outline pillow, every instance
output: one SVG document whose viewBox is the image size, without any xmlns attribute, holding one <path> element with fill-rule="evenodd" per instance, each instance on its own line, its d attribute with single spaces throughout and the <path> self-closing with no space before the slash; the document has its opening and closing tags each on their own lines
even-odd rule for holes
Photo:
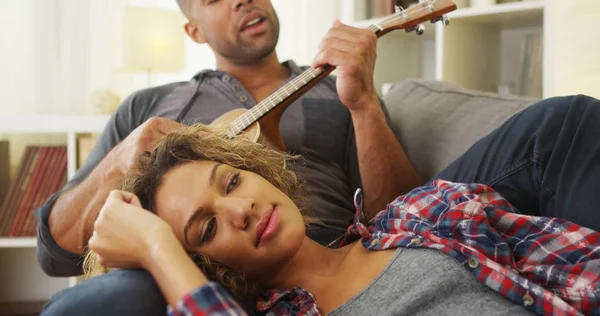
<svg viewBox="0 0 600 316">
<path fill-rule="evenodd" d="M 504 96 L 459 88 L 445 82 L 426 80 L 416 80 L 412 79 L 393 84 L 383 99 L 390 118 L 390 126 L 417 170 L 427 179 L 432 177 L 447 166 L 467 150 L 475 142 L 488 134 L 510 117 L 536 101 L 536 100 L 512 96 Z"/>
</svg>

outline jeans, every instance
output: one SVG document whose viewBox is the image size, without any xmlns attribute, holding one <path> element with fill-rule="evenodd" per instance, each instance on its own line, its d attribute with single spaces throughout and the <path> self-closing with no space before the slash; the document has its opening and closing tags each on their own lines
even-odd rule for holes
<svg viewBox="0 0 600 316">
<path fill-rule="evenodd" d="M 539 102 L 514 116 L 487 136 L 477 142 L 464 154 L 433 178 L 457 182 L 474 183 L 482 183 L 492 187 L 503 196 L 521 212 L 530 215 L 563 218 L 600 232 L 600 212 L 594 211 L 600 204 L 600 100 L 580 95 L 575 96 L 551 98 Z"/>
<path fill-rule="evenodd" d="M 600 214 L 594 214 L 593 209 L 600 204 L 600 101 L 584 96 L 571 96 L 544 100 L 515 115 L 493 132 L 473 145 L 466 153 L 432 179 L 443 179 L 456 182 L 475 182 L 487 184 L 499 192 L 522 212 L 531 215 L 551 216 L 565 218 L 581 225 L 600 231 Z M 84 282 L 61 292 L 51 299 L 42 314 L 49 315 L 165 315 L 166 304 L 157 285 L 148 273 L 140 270 L 119 270 Z"/>
<path fill-rule="evenodd" d="M 64 290 L 53 296 L 40 315 L 84 315 L 88 316 L 113 315 L 138 315 L 157 316 L 166 314 L 166 302 L 158 286 L 151 275 L 143 270 L 117 270 L 79 283 L 75 286 Z"/>
</svg>

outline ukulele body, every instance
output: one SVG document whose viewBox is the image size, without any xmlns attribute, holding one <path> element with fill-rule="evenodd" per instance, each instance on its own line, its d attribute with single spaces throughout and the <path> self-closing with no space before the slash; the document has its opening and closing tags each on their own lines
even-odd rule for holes
<svg viewBox="0 0 600 316">
<path fill-rule="evenodd" d="M 286 107 L 284 107 L 270 113 L 255 123 L 251 125 L 240 134 L 241 136 L 246 138 L 253 142 L 257 142 L 262 143 L 272 148 L 284 151 L 286 150 L 286 146 L 280 136 L 279 129 L 279 122 L 281 114 Z M 232 122 L 239 117 L 243 116 L 249 109 L 238 108 L 225 113 L 213 121 L 209 126 L 219 129 L 225 129 L 229 128 Z"/>
</svg>

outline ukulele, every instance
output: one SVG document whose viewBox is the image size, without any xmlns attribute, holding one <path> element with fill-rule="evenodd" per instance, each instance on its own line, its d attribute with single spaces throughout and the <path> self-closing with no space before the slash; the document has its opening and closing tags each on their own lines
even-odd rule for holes
<svg viewBox="0 0 600 316">
<path fill-rule="evenodd" d="M 279 128 L 279 122 L 284 111 L 294 101 L 333 71 L 336 67 L 329 65 L 318 68 L 309 68 L 250 109 L 236 109 L 221 115 L 209 125 L 221 132 L 230 139 L 239 135 L 247 138 L 255 142 L 259 141 L 273 148 L 285 151 L 286 147 L 280 135 Z M 375 34 L 378 38 L 393 30 L 403 29 L 407 32 L 415 31 L 416 35 L 423 35 L 424 27 L 421 23 L 429 20 L 432 24 L 441 21 L 444 25 L 448 25 L 449 21 L 445 14 L 456 9 L 456 5 L 450 0 L 421 0 L 418 4 L 413 5 L 406 9 L 396 6 L 396 12 L 386 17 L 380 22 L 371 25 L 367 29 Z"/>
</svg>

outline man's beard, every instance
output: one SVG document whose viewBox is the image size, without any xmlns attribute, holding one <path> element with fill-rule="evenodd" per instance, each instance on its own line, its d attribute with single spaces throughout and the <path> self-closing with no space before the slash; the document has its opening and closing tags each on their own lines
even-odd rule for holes
<svg viewBox="0 0 600 316">
<path fill-rule="evenodd" d="M 214 46 L 216 52 L 227 59 L 237 64 L 242 65 L 252 64 L 269 56 L 275 49 L 278 42 L 279 32 L 278 21 L 272 21 L 273 17 L 265 20 L 265 22 L 270 24 L 270 27 L 265 35 L 260 35 L 268 37 L 267 39 L 262 41 L 263 43 L 260 47 L 256 45 L 255 41 L 251 38 L 243 38 L 241 33 L 236 34 L 236 42 L 221 42 Z"/>
</svg>

